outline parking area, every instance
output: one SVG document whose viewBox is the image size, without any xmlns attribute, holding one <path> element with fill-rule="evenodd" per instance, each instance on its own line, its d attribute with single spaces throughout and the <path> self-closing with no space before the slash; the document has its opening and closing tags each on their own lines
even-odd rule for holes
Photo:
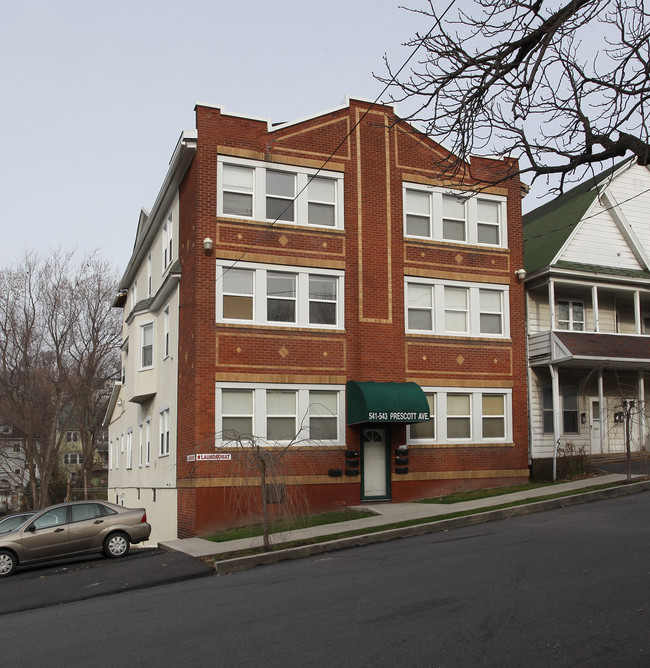
<svg viewBox="0 0 650 668">
<path fill-rule="evenodd" d="M 181 552 L 167 552 L 157 548 L 134 548 L 129 556 L 115 560 L 107 559 L 100 555 L 81 557 L 39 565 L 19 567 L 13 575 L 0 580 L 0 615 L 66 603 L 124 591 L 182 581 L 198 577 L 207 577 L 215 574 L 214 569 Z"/>
</svg>

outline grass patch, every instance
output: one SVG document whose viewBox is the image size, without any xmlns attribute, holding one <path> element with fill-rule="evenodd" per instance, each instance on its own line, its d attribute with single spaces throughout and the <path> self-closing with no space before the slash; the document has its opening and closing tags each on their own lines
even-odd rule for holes
<svg viewBox="0 0 650 668">
<path fill-rule="evenodd" d="M 545 483 L 529 483 L 521 485 L 493 488 L 479 489 L 457 492 L 418 501 L 418 503 L 429 504 L 453 504 L 462 502 L 471 501 L 507 494 L 520 492 L 538 488 L 550 486 L 559 483 Z"/>
<path fill-rule="evenodd" d="M 270 525 L 270 533 L 276 534 L 311 527 L 332 524 L 375 516 L 372 512 L 364 510 L 355 510 L 346 508 L 345 509 L 295 518 L 288 521 L 275 522 Z M 215 542 L 223 542 L 260 536 L 263 534 L 263 525 L 259 524 L 227 530 L 213 534 L 202 536 L 203 539 Z"/>
<path fill-rule="evenodd" d="M 271 546 L 269 551 L 275 551 L 341 539 L 348 538 L 424 524 L 463 517 L 491 511 L 520 506 L 551 499 L 562 498 L 623 485 L 627 483 L 618 482 L 591 486 L 585 488 L 519 500 L 488 507 L 448 513 L 394 523 L 343 532 L 334 532 L 306 539 L 283 542 Z M 211 565 L 216 561 L 254 555 L 265 552 L 262 547 L 241 550 L 236 552 L 217 553 L 203 559 L 207 564 Z M 541 484 L 535 486 L 544 487 L 549 485 Z M 523 488 L 531 489 L 530 485 Z"/>
</svg>

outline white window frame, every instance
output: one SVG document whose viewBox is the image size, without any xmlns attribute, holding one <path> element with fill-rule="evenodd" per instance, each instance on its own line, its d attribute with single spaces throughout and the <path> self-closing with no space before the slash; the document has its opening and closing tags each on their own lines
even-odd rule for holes
<svg viewBox="0 0 650 668">
<path fill-rule="evenodd" d="M 489 338 L 506 339 L 510 338 L 509 291 L 509 286 L 505 284 L 451 281 L 447 281 L 410 276 L 406 276 L 404 285 L 405 331 L 412 334 L 446 336 L 466 336 L 480 338 Z M 416 310 L 425 310 L 409 303 L 409 285 L 430 286 L 433 294 L 432 317 L 432 329 L 415 329 L 409 326 L 409 309 Z M 467 308 L 462 311 L 466 317 L 467 326 L 465 331 L 446 330 L 446 313 L 454 309 L 446 309 L 445 298 L 445 288 L 458 288 L 467 290 Z M 481 312 L 480 301 L 481 292 L 487 290 L 500 293 L 501 297 L 501 333 L 481 333 Z M 484 312 L 492 315 L 496 312 Z"/>
<path fill-rule="evenodd" d="M 409 239 L 422 240 L 429 240 L 458 245 L 475 245 L 491 248 L 507 248 L 507 201 L 506 197 L 481 193 L 474 195 L 465 191 L 453 190 L 407 182 L 403 182 L 403 214 L 404 236 Z M 465 240 L 445 239 L 443 232 L 443 196 L 456 196 L 465 200 Z M 498 214 L 498 223 L 492 226 L 498 227 L 499 244 L 492 244 L 479 242 L 478 224 L 492 224 L 478 220 L 478 200 L 499 203 Z M 409 232 L 407 225 L 407 215 L 416 215 L 423 219 L 428 218 L 423 213 L 409 210 L 408 191 L 428 194 L 430 199 L 428 221 L 429 234 L 425 236 Z"/>
<path fill-rule="evenodd" d="M 170 455 L 171 448 L 170 443 L 171 438 L 170 433 L 171 426 L 170 423 L 170 407 L 168 406 L 159 412 L 160 421 L 159 419 L 160 428 L 159 433 L 160 437 L 159 446 L 159 457 L 166 457 Z"/>
<path fill-rule="evenodd" d="M 173 211 L 170 210 L 162 228 L 162 271 L 165 272 L 172 263 L 173 259 Z"/>
<path fill-rule="evenodd" d="M 152 257 L 150 252 L 147 259 L 147 297 L 151 297 L 152 293 Z"/>
<path fill-rule="evenodd" d="M 154 368 L 154 355 L 155 349 L 154 338 L 155 330 L 153 320 L 143 324 L 140 327 L 140 354 L 139 358 L 140 370 L 146 370 Z M 151 347 L 151 353 L 150 355 L 151 363 L 145 366 L 144 362 L 145 348 Z M 146 345 L 145 344 L 145 330 L 151 330 L 151 343 Z"/>
<path fill-rule="evenodd" d="M 329 170 L 319 170 L 290 165 L 263 162 L 226 156 L 219 156 L 217 164 L 217 181 L 218 185 L 217 208 L 217 216 L 222 217 L 269 222 L 275 222 L 275 218 L 266 218 L 266 171 L 283 172 L 295 175 L 294 219 L 290 221 L 286 220 L 278 220 L 278 224 L 292 224 L 321 229 L 344 229 L 344 194 L 342 173 Z M 248 189 L 240 191 L 252 195 L 252 216 L 246 216 L 223 212 L 223 169 L 224 165 L 229 165 L 249 168 L 253 170 L 253 185 L 252 192 Z M 309 203 L 320 204 L 330 204 L 314 198 L 310 200 L 308 184 L 311 178 L 330 180 L 334 182 L 334 224 L 309 223 Z"/>
<path fill-rule="evenodd" d="M 128 470 L 132 469 L 133 449 L 133 430 L 129 429 L 126 434 L 126 469 Z"/>
<path fill-rule="evenodd" d="M 140 422 L 138 430 L 138 468 L 143 468 L 143 424 Z"/>
<path fill-rule="evenodd" d="M 149 468 L 151 461 L 151 418 L 148 416 L 145 420 L 145 466 Z"/>
<path fill-rule="evenodd" d="M 584 301 L 572 299 L 558 299 L 556 308 L 557 316 L 557 329 L 561 331 L 586 331 L 586 311 Z M 560 319 L 560 304 L 564 304 L 568 305 L 568 319 Z M 581 306 L 583 321 L 578 321 L 574 319 L 574 306 Z M 565 323 L 567 327 L 561 327 L 560 323 Z M 581 325 L 581 328 L 576 328 L 577 323 Z"/>
<path fill-rule="evenodd" d="M 425 395 L 434 395 L 435 417 L 435 433 L 434 438 L 414 438 L 411 434 L 411 426 L 407 427 L 407 444 L 438 444 L 450 446 L 472 444 L 492 444 L 511 443 L 513 439 L 512 398 L 512 389 L 493 388 L 432 387 L 422 386 Z M 470 438 L 449 438 L 447 434 L 447 421 L 448 417 L 447 408 L 447 401 L 449 395 L 470 395 Z M 495 395 L 504 397 L 504 438 L 483 438 L 483 417 L 494 418 L 494 416 L 483 416 L 483 399 L 483 395 Z"/>
<path fill-rule="evenodd" d="M 266 395 L 267 391 L 296 391 L 296 427 L 299 434 L 300 445 L 345 445 L 345 387 L 341 385 L 320 385 L 243 383 L 219 383 L 216 387 L 216 417 L 215 430 L 217 434 L 217 445 L 228 443 L 220 437 L 223 431 L 222 424 L 223 411 L 222 390 L 228 390 L 251 391 L 253 396 L 252 419 L 252 434 L 263 443 L 267 440 L 267 426 Z M 329 391 L 337 393 L 337 416 L 337 435 L 335 439 L 310 440 L 309 432 L 310 417 L 326 417 L 325 412 L 320 408 L 310 408 L 310 391 Z M 272 446 L 276 441 L 268 443 Z"/>
<path fill-rule="evenodd" d="M 168 304 L 163 312 L 163 359 L 169 358 L 170 353 L 170 308 Z"/>
<path fill-rule="evenodd" d="M 342 330 L 344 328 L 345 300 L 344 271 L 327 269 L 239 262 L 233 267 L 236 269 L 253 271 L 252 319 L 224 318 L 223 298 L 225 294 L 223 276 L 233 264 L 230 260 L 217 260 L 216 283 L 216 319 L 218 323 L 227 322 L 268 326 Z M 293 274 L 296 278 L 295 310 L 295 321 L 289 322 L 269 320 L 267 316 L 267 277 L 269 273 Z M 318 276 L 336 278 L 335 324 L 310 323 L 310 302 L 319 301 L 310 297 L 310 278 Z"/>
</svg>

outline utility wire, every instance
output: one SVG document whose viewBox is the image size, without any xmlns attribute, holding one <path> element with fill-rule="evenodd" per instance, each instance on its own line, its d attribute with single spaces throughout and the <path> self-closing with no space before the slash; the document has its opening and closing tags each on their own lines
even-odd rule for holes
<svg viewBox="0 0 650 668">
<path fill-rule="evenodd" d="M 370 112 L 378 103 L 381 98 L 399 75 L 413 58 L 423 44 L 431 35 L 451 8 L 455 4 L 456 0 L 451 0 L 449 4 L 441 15 L 439 16 L 425 36 L 420 39 L 418 43 L 409 56 L 391 78 L 368 108 L 339 143 L 324 162 L 307 181 L 307 182 L 295 196 L 278 215 L 248 246 L 232 264 L 223 269 L 221 276 L 216 279 L 220 280 L 229 270 L 234 268 L 275 225 L 280 220 L 282 216 L 296 201 L 307 188 L 311 180 L 317 176 L 322 171 Z"/>
</svg>

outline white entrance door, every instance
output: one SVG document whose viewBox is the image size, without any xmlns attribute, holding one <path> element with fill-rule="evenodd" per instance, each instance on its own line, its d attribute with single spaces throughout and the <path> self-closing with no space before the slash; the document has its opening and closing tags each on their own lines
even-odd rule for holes
<svg viewBox="0 0 650 668">
<path fill-rule="evenodd" d="M 387 497 L 386 452 L 386 436 L 384 428 L 365 428 L 363 434 L 363 479 L 364 489 L 363 494 L 364 498 L 377 497 Z"/>
<path fill-rule="evenodd" d="M 603 454 L 604 450 L 601 440 L 600 408 L 599 400 L 595 400 L 591 399 L 590 424 L 591 450 L 591 454 Z"/>
</svg>

